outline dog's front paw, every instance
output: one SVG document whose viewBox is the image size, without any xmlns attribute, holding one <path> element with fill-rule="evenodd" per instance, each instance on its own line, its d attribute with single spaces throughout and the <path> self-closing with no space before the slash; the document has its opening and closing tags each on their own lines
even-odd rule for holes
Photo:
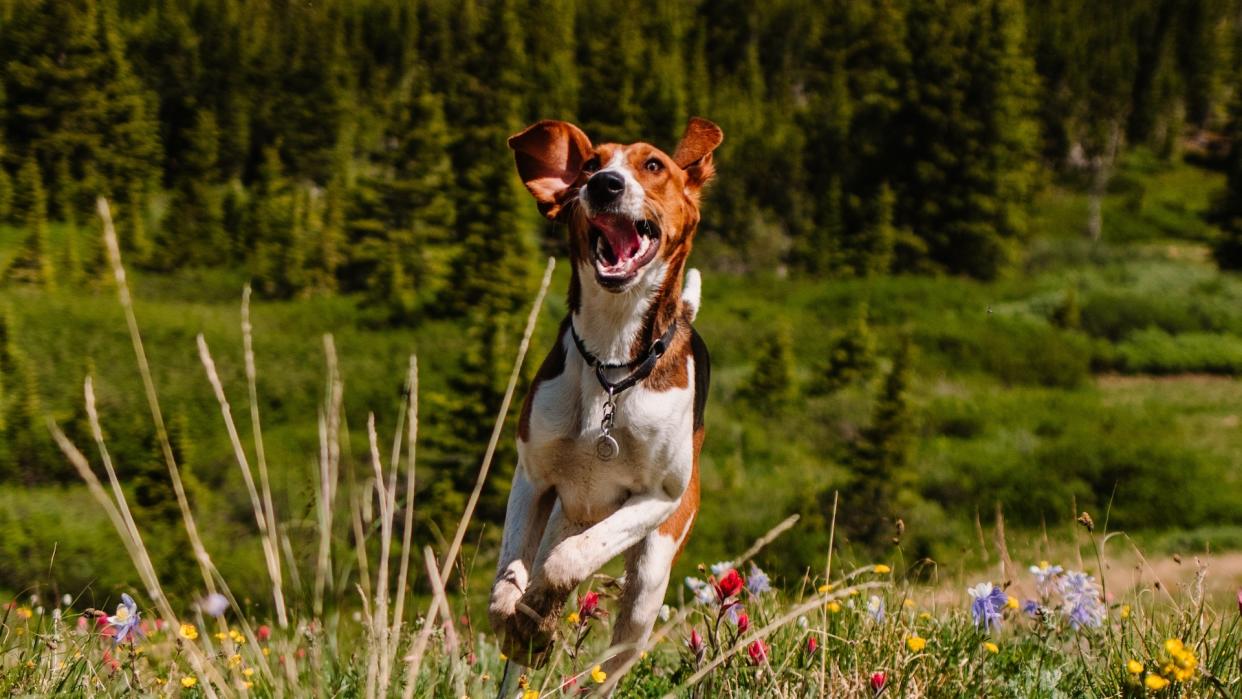
<svg viewBox="0 0 1242 699">
<path fill-rule="evenodd" d="M 506 631 L 501 634 L 502 650 L 511 658 L 523 666 L 537 669 L 542 667 L 546 662 L 552 647 L 564 602 L 566 596 L 546 589 L 530 589 L 516 602 L 514 613 L 509 617 Z"/>
<path fill-rule="evenodd" d="M 488 614 L 492 629 L 497 635 L 504 636 L 509 630 L 512 625 L 512 619 L 516 611 L 516 605 L 523 595 L 524 589 L 510 578 L 502 577 L 496 580 L 491 593 L 488 610 Z"/>
</svg>

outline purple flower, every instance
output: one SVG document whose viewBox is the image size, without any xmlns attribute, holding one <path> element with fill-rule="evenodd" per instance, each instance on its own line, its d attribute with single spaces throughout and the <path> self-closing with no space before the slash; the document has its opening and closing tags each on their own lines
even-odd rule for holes
<svg viewBox="0 0 1242 699">
<path fill-rule="evenodd" d="M 983 582 L 967 590 L 972 599 L 971 612 L 976 627 L 983 627 L 986 631 L 995 628 L 999 629 L 1002 619 L 1002 613 L 1008 602 L 1008 597 L 1003 590 L 989 582 Z"/>
<path fill-rule="evenodd" d="M 219 593 L 211 593 L 199 602 L 199 608 L 203 613 L 213 617 L 219 617 L 223 616 L 229 607 L 228 599 L 223 595 Z"/>
<path fill-rule="evenodd" d="M 135 601 L 127 593 L 122 593 L 122 603 L 118 605 L 116 613 L 111 616 L 107 617 L 107 621 L 115 633 L 114 643 L 118 644 L 130 639 L 132 644 L 134 637 L 140 638 L 143 636 L 140 626 L 140 616 Z"/>
<path fill-rule="evenodd" d="M 751 562 L 749 574 L 747 578 L 747 587 L 752 594 L 758 595 L 771 591 L 770 580 L 766 573 Z"/>
<path fill-rule="evenodd" d="M 1073 629 L 1085 627 L 1099 627 L 1103 622 L 1106 612 L 1099 588 L 1092 576 L 1080 571 L 1069 571 L 1061 582 L 1061 592 L 1064 603 L 1064 611 Z"/>
<path fill-rule="evenodd" d="M 696 600 L 699 604 L 714 605 L 716 601 L 715 591 L 709 583 L 701 579 L 689 576 L 685 577 L 685 583 L 687 587 L 694 595 Z"/>
<path fill-rule="evenodd" d="M 746 614 L 745 608 L 740 604 L 735 603 L 729 606 L 725 612 L 726 616 L 731 623 L 737 624 L 740 616 L 745 616 Z"/>
<path fill-rule="evenodd" d="M 1039 562 L 1039 565 L 1032 565 L 1028 569 L 1035 578 L 1037 590 L 1042 597 L 1047 597 L 1054 589 L 1054 584 L 1057 576 L 1061 574 L 1064 569 L 1058 565 L 1051 565 L 1047 560 Z"/>
<path fill-rule="evenodd" d="M 1035 616 L 1039 613 L 1040 605 L 1036 600 L 1027 600 L 1022 607 L 1022 612 L 1029 616 Z"/>
</svg>

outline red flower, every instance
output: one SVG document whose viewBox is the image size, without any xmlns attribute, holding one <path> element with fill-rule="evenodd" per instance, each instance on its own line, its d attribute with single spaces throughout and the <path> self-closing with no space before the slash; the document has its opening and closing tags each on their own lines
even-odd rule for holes
<svg viewBox="0 0 1242 699">
<path fill-rule="evenodd" d="M 271 630 L 269 626 L 265 625 L 262 625 L 257 628 L 256 635 L 257 639 L 262 642 L 266 641 L 270 638 Z"/>
<path fill-rule="evenodd" d="M 807 637 L 806 648 L 808 654 L 814 654 L 818 649 L 818 642 L 816 637 L 812 635 Z"/>
<path fill-rule="evenodd" d="M 560 688 L 561 693 L 565 693 L 571 691 L 576 686 L 578 681 L 576 676 L 568 676 L 564 678 Z"/>
<path fill-rule="evenodd" d="M 739 593 L 744 586 L 744 581 L 736 569 L 731 569 L 715 583 L 715 589 L 718 599 L 722 603 L 728 599 Z"/>
<path fill-rule="evenodd" d="M 596 617 L 600 614 L 599 605 L 599 592 L 591 591 L 583 595 L 579 602 L 579 616 L 581 621 Z"/>
<path fill-rule="evenodd" d="M 103 664 L 112 672 L 117 671 L 120 667 L 119 661 L 115 659 L 108 649 L 105 649 L 103 653 L 102 660 Z"/>
<path fill-rule="evenodd" d="M 696 659 L 701 659 L 705 651 L 705 644 L 703 639 L 696 629 L 692 628 L 687 642 L 687 646 L 691 651 L 695 655 Z"/>
<path fill-rule="evenodd" d="M 751 663 L 755 665 L 765 664 L 768 660 L 769 648 L 765 642 L 761 639 L 757 639 L 748 646 L 748 653 Z"/>
<path fill-rule="evenodd" d="M 1237 595 L 1239 613 L 1242 614 L 1242 588 L 1239 588 Z"/>
<path fill-rule="evenodd" d="M 744 634 L 750 627 L 749 617 L 744 611 L 738 614 L 736 623 L 739 634 Z"/>
<path fill-rule="evenodd" d="M 870 680 L 870 687 L 877 696 L 884 690 L 886 683 L 886 674 L 880 670 L 871 675 Z"/>
</svg>

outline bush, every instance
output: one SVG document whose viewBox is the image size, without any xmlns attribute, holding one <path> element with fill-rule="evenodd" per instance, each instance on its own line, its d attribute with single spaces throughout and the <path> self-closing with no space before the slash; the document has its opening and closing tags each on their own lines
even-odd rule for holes
<svg viewBox="0 0 1242 699">
<path fill-rule="evenodd" d="M 1135 333 L 1117 347 L 1115 362 L 1119 370 L 1128 373 L 1174 374 L 1195 372 L 1234 375 L 1242 371 L 1242 339 L 1232 335 L 1209 333 L 1190 333 L 1178 335 L 1171 335 L 1161 330 L 1153 328 Z"/>
<path fill-rule="evenodd" d="M 1081 308 L 1081 328 L 1089 334 L 1117 342 L 1137 331 L 1156 328 L 1172 334 L 1195 332 L 1218 332 L 1242 328 L 1242 316 L 1236 304 L 1218 294 L 1210 297 L 1191 294 L 1171 294 L 1166 291 L 1143 293 L 1131 291 L 1101 291 L 1090 294 Z"/>
<path fill-rule="evenodd" d="M 1083 384 L 1089 375 L 1092 354 L 1090 342 L 1079 334 L 1055 328 L 1047 324 L 1012 318 L 993 318 L 984 323 L 968 326 L 950 323 L 923 328 L 918 338 L 919 345 L 943 356 L 951 368 L 956 371 L 975 369 L 991 374 L 1007 383 L 1062 387 L 1074 387 Z"/>
</svg>

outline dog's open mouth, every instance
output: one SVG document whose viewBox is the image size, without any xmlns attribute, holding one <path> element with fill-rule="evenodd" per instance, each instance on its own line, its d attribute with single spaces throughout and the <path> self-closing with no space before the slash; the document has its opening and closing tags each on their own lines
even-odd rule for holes
<svg viewBox="0 0 1242 699">
<path fill-rule="evenodd" d="M 590 219 L 590 241 L 598 281 L 605 287 L 618 288 L 635 278 L 640 270 L 654 258 L 660 244 L 660 230 L 654 222 L 649 220 L 635 220 L 616 214 L 603 214 Z"/>
</svg>

